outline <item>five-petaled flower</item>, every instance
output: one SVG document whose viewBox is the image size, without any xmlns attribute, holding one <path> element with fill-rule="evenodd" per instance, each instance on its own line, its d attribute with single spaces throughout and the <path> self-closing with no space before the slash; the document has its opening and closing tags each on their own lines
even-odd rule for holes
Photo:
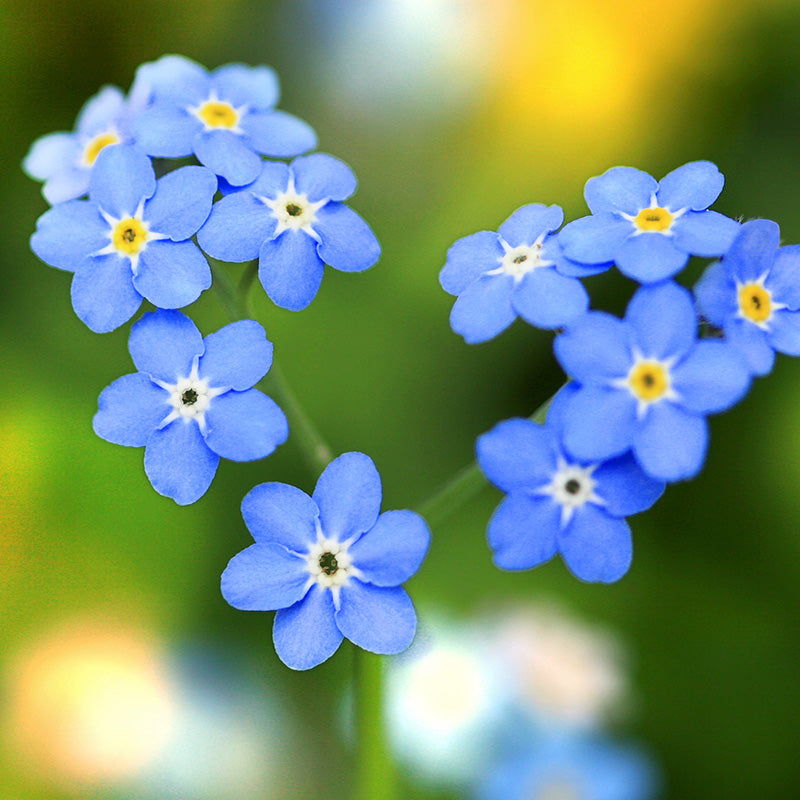
<svg viewBox="0 0 800 800">
<path fill-rule="evenodd" d="M 779 247 L 779 226 L 770 220 L 754 220 L 744 224 L 733 244 L 722 260 L 709 267 L 695 288 L 699 309 L 710 323 L 723 329 L 726 339 L 739 349 L 754 375 L 765 375 L 772 369 L 776 351 L 800 357 L 800 245 Z"/>
<path fill-rule="evenodd" d="M 144 469 L 155 490 L 182 505 L 193 503 L 208 490 L 221 456 L 238 462 L 266 458 L 288 435 L 287 419 L 273 400 L 253 387 L 270 370 L 273 347 L 260 324 L 249 319 L 235 322 L 204 338 L 191 320 L 179 311 L 158 310 L 145 315 L 132 326 L 128 347 L 138 372 L 121 377 L 101 392 L 98 410 L 93 421 L 94 431 L 102 438 L 124 446 L 145 447 Z"/>
<path fill-rule="evenodd" d="M 544 427 L 528 419 L 516 418 L 504 421 L 478 439 L 476 447 L 478 463 L 489 480 L 508 495 L 489 520 L 488 537 L 495 564 L 503 569 L 518 570 L 533 568 L 560 554 L 573 574 L 585 581 L 614 582 L 627 572 L 632 558 L 631 530 L 624 517 L 641 512 L 651 507 L 664 491 L 665 483 L 646 475 L 629 453 L 609 460 L 583 460 L 575 458 L 565 446 L 561 436 L 565 421 L 565 406 L 577 388 L 568 384 L 554 400 Z"/>
<path fill-rule="evenodd" d="M 242 191 L 226 196 L 215 204 L 208 220 L 198 234 L 198 243 L 212 257 L 231 262 L 259 259 L 259 278 L 267 294 L 278 306 L 294 311 L 307 307 L 317 294 L 326 264 L 340 271 L 359 272 L 371 267 L 380 256 L 380 247 L 374 235 L 362 218 L 343 203 L 355 190 L 356 178 L 348 166 L 332 156 L 319 153 L 295 159 L 290 165 L 267 161 L 258 179 Z"/>
<path fill-rule="evenodd" d="M 77 315 L 95 332 L 108 332 L 120 326 L 135 314 L 144 298 L 160 308 L 175 309 L 191 304 L 211 283 L 211 273 L 206 259 L 191 238 L 206 219 L 210 211 L 217 183 L 215 175 L 203 167 L 186 166 L 169 173 L 157 181 L 149 158 L 134 146 L 126 145 L 104 149 L 99 155 L 91 177 L 88 200 L 75 200 L 54 206 L 38 220 L 37 229 L 31 239 L 31 247 L 40 258 L 52 266 L 73 272 L 72 302 Z"/>
<path fill-rule="evenodd" d="M 584 198 L 593 214 L 568 223 L 558 235 L 567 258 L 585 264 L 615 263 L 623 273 L 642 283 L 656 282 L 675 275 L 687 264 L 690 255 L 710 257 L 724 255 L 740 228 L 736 221 L 708 209 L 722 190 L 724 178 L 715 165 L 706 160 L 688 163 L 671 172 L 659 182 L 646 173 L 630 167 L 616 167 L 587 181 Z"/>
<path fill-rule="evenodd" d="M 515 211 L 500 227 L 498 232 L 482 231 L 460 239 L 450 248 L 446 263 L 440 274 L 440 282 L 445 291 L 458 297 L 450 314 L 450 326 L 470 344 L 488 341 L 507 328 L 519 315 L 532 325 L 543 328 L 556 328 L 564 326 L 586 311 L 589 304 L 587 293 L 580 281 L 558 271 L 566 263 L 554 232 L 564 220 L 561 207 L 530 204 Z"/>
<path fill-rule="evenodd" d="M 268 482 L 255 487 L 242 501 L 242 515 L 256 542 L 231 559 L 221 578 L 221 591 L 228 603 L 241 610 L 277 610 L 272 635 L 279 658 L 292 669 L 309 669 L 330 658 L 345 637 L 366 650 L 382 654 L 398 653 L 409 646 L 416 630 L 416 614 L 411 599 L 401 585 L 417 571 L 426 553 L 430 536 L 426 523 L 419 515 L 407 510 L 381 512 L 381 479 L 371 459 L 362 453 L 352 452 L 343 454 L 329 464 L 320 477 L 312 497 L 292 485 Z"/>
</svg>

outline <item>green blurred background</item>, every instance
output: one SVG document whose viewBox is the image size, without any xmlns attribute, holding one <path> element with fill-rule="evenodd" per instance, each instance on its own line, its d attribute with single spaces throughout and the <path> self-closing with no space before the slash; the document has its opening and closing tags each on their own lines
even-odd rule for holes
<svg viewBox="0 0 800 800">
<path fill-rule="evenodd" d="M 336 727 L 352 661 L 348 647 L 310 674 L 291 673 L 273 655 L 270 614 L 237 613 L 220 598 L 217 580 L 228 559 L 250 542 L 239 512 L 240 498 L 259 481 L 280 480 L 311 490 L 315 482 L 290 439 L 272 458 L 248 465 L 223 461 L 208 495 L 187 509 L 155 494 L 142 473 L 142 450 L 115 447 L 92 434 L 91 420 L 101 388 L 132 369 L 126 345 L 130 325 L 100 337 L 75 317 L 69 302 L 69 275 L 40 263 L 27 241 L 47 204 L 19 166 L 32 140 L 48 132 L 71 129 L 80 106 L 106 82 L 128 89 L 137 65 L 173 51 L 212 67 L 232 61 L 274 66 L 284 87 L 280 107 L 309 121 L 319 133 L 320 148 L 349 162 L 361 184 L 350 204 L 370 222 L 384 249 L 379 265 L 360 276 L 327 271 L 317 300 L 303 313 L 284 312 L 254 291 L 254 305 L 290 383 L 336 452 L 367 451 L 383 475 L 385 508 L 415 507 L 471 458 L 475 437 L 503 418 L 531 412 L 561 384 L 549 334 L 518 323 L 492 343 L 468 347 L 447 326 L 452 299 L 437 284 L 451 242 L 480 229 L 494 230 L 516 207 L 529 202 L 559 203 L 569 219 L 586 214 L 581 192 L 586 179 L 620 163 L 660 176 L 688 160 L 711 159 L 728 178 L 716 209 L 735 217 L 776 219 L 785 243 L 800 242 L 800 6 L 788 1 L 674 0 L 670 3 L 429 0 L 158 2 L 3 0 L 0 10 L 0 88 L 4 121 L 2 199 L 5 214 L 0 329 L 2 404 L 0 412 L 0 645 L 3 715 L 2 798 L 145 797 L 120 782 L 131 747 L 99 764 L 71 749 L 83 690 L 116 670 L 135 703 L 156 702 L 164 685 L 156 667 L 202 651 L 182 685 L 188 693 L 209 682 L 239 682 L 244 689 L 228 701 L 282 721 L 270 739 L 269 771 L 240 797 L 345 797 L 351 782 L 351 760 Z M 631 572 L 613 587 L 581 584 L 557 561 L 531 572 L 507 575 L 492 567 L 483 531 L 500 494 L 489 488 L 434 534 L 430 556 L 410 585 L 422 619 L 441 613 L 468 621 L 487 610 L 528 599 L 552 598 L 576 615 L 620 632 L 633 654 L 637 709 L 621 732 L 651 749 L 665 776 L 664 798 L 793 798 L 800 787 L 800 602 L 800 364 L 781 356 L 772 375 L 757 382 L 743 404 L 714 421 L 706 470 L 694 482 L 672 486 L 654 509 L 634 521 L 635 557 Z M 621 313 L 633 286 L 617 275 L 590 279 L 593 305 Z M 205 334 L 229 321 L 210 291 L 190 311 Z M 190 747 L 186 771 L 234 769 Z M 408 782 L 405 797 L 457 797 Z M 156 723 L 135 741 L 158 744 Z"/>
</svg>

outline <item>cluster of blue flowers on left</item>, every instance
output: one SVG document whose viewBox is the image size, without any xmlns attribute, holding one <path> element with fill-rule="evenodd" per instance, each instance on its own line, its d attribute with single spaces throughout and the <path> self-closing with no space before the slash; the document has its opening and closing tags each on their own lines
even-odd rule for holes
<svg viewBox="0 0 800 800">
<path fill-rule="evenodd" d="M 777 352 L 800 356 L 800 245 L 780 246 L 778 224 L 762 218 L 743 223 L 708 209 L 722 191 L 724 179 L 714 163 L 699 161 L 683 165 L 659 181 L 637 169 L 619 166 L 587 181 L 584 195 L 591 213 L 558 229 L 564 219 L 560 207 L 535 204 L 519 208 L 495 233 L 483 231 L 458 240 L 451 248 L 439 278 L 443 289 L 457 297 L 450 318 L 452 328 L 470 343 L 484 342 L 502 332 L 518 316 L 535 327 L 557 329 L 553 350 L 569 381 L 552 403 L 544 425 L 525 418 L 504 421 L 477 440 L 477 460 L 489 480 L 508 495 L 489 521 L 488 537 L 496 565 L 510 571 L 535 567 L 560 553 L 570 571 L 585 581 L 614 582 L 629 570 L 632 554 L 631 532 L 625 518 L 653 506 L 668 482 L 696 477 L 704 464 L 709 438 L 707 415 L 727 410 L 745 396 L 752 378 L 770 372 Z M 588 299 L 580 279 L 615 267 L 638 284 L 623 319 L 589 308 Z M 714 259 L 692 291 L 674 280 L 693 256 Z"/>
<path fill-rule="evenodd" d="M 356 189 L 356 177 L 347 165 L 324 152 L 305 155 L 317 145 L 317 135 L 308 123 L 275 107 L 279 97 L 278 78 L 271 68 L 230 64 L 211 71 L 184 57 L 170 55 L 140 66 L 128 95 L 107 85 L 81 109 L 73 131 L 49 134 L 34 142 L 22 166 L 30 176 L 44 182 L 43 194 L 52 207 L 41 216 L 30 244 L 45 263 L 72 273 L 71 298 L 76 315 L 95 333 L 111 332 L 133 319 L 145 301 L 155 307 L 132 324 L 128 347 L 137 371 L 115 380 L 101 393 L 93 430 L 106 441 L 144 449 L 144 471 L 156 491 L 182 505 L 193 503 L 207 492 L 221 458 L 245 462 L 269 456 L 290 435 L 286 416 L 276 403 L 255 387 L 272 366 L 273 346 L 259 322 L 242 318 L 205 337 L 183 310 L 213 285 L 208 256 L 227 262 L 252 261 L 264 290 L 276 305 L 295 312 L 309 306 L 319 290 L 325 264 L 345 272 L 360 272 L 376 264 L 381 249 L 368 224 L 344 203 Z M 332 462 L 321 478 L 313 500 L 296 488 L 270 483 L 248 494 L 244 517 L 259 542 L 232 561 L 223 578 L 223 594 L 238 608 L 282 608 L 276 619 L 276 644 L 280 657 L 292 668 L 306 669 L 331 656 L 344 636 L 374 652 L 398 652 L 410 644 L 417 623 L 414 608 L 401 584 L 417 570 L 427 549 L 429 533 L 423 520 L 411 512 L 389 512 L 379 517 L 380 479 L 367 455 L 350 453 Z M 287 493 L 287 506 L 272 508 Z"/>
</svg>

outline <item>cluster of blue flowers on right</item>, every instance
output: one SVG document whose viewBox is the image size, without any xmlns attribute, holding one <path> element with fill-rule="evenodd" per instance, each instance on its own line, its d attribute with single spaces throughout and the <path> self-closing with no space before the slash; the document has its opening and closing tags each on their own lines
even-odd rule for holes
<svg viewBox="0 0 800 800">
<path fill-rule="evenodd" d="M 696 160 L 673 171 L 659 182 L 637 168 L 617 167 L 587 181 L 584 194 L 591 213 L 558 229 L 564 217 L 560 207 L 534 204 L 520 208 L 495 232 L 482 231 L 455 242 L 440 275 L 441 287 L 457 297 L 450 318 L 452 328 L 470 344 L 486 341 L 506 329 L 517 316 L 539 328 L 558 329 L 553 350 L 569 381 L 555 397 L 543 426 L 524 418 L 503 421 L 476 441 L 477 459 L 487 478 L 507 495 L 489 521 L 488 538 L 496 565 L 509 571 L 533 568 L 560 553 L 570 571 L 584 581 L 614 582 L 628 571 L 632 555 L 631 531 L 625 517 L 651 508 L 670 482 L 693 478 L 703 467 L 709 441 L 707 415 L 727 410 L 745 396 L 753 378 L 770 372 L 777 352 L 800 356 L 800 245 L 780 246 L 778 224 L 762 218 L 743 223 L 708 209 L 722 191 L 724 178 L 713 163 Z M 615 267 L 639 284 L 622 319 L 588 307 L 588 297 L 580 279 Z M 691 291 L 673 280 L 693 256 L 715 259 Z"/>
</svg>

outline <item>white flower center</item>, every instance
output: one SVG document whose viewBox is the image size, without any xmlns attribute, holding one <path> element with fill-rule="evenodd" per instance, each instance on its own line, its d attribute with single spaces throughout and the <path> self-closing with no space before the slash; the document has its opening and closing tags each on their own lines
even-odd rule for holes
<svg viewBox="0 0 800 800">
<path fill-rule="evenodd" d="M 326 199 L 312 203 L 304 193 L 299 193 L 295 190 L 293 177 L 291 178 L 287 187 L 286 191 L 278 194 L 274 199 L 262 196 L 257 197 L 271 209 L 272 215 L 277 221 L 276 236 L 286 230 L 302 230 L 313 238 L 319 240 L 318 234 L 314 231 L 313 226 L 316 220 L 316 211 L 327 203 Z"/>
<path fill-rule="evenodd" d="M 225 388 L 217 388 L 209 386 L 207 379 L 200 379 L 198 375 L 198 359 L 196 358 L 189 376 L 178 378 L 175 384 L 169 384 L 158 380 L 154 381 L 169 393 L 168 403 L 174 408 L 158 427 L 164 427 L 175 419 L 182 418 L 185 422 L 196 421 L 202 431 L 206 430 L 205 413 L 208 409 L 213 398 L 225 392 Z"/>
<path fill-rule="evenodd" d="M 594 492 L 597 481 L 591 476 L 600 464 L 596 463 L 585 467 L 576 464 L 567 462 L 563 457 L 558 457 L 556 472 L 552 476 L 550 483 L 539 488 L 536 492 L 551 496 L 561 507 L 561 520 L 562 528 L 569 522 L 576 509 L 581 508 L 588 502 L 603 506 L 606 502 Z"/>
<path fill-rule="evenodd" d="M 488 275 L 507 274 L 512 276 L 516 282 L 520 281 L 524 275 L 535 268 L 552 266 L 555 262 L 542 258 L 543 241 L 547 234 L 541 234 L 533 244 L 513 247 L 501 238 L 500 242 L 505 252 L 500 260 L 500 266 L 487 272 Z"/>
<path fill-rule="evenodd" d="M 353 577 L 360 577 L 362 573 L 353 565 L 348 549 L 352 540 L 340 541 L 325 537 L 317 522 L 317 540 L 310 548 L 305 557 L 309 578 L 309 585 L 315 583 L 325 589 L 330 589 L 333 594 L 335 606 L 339 607 L 339 589 Z"/>
</svg>

